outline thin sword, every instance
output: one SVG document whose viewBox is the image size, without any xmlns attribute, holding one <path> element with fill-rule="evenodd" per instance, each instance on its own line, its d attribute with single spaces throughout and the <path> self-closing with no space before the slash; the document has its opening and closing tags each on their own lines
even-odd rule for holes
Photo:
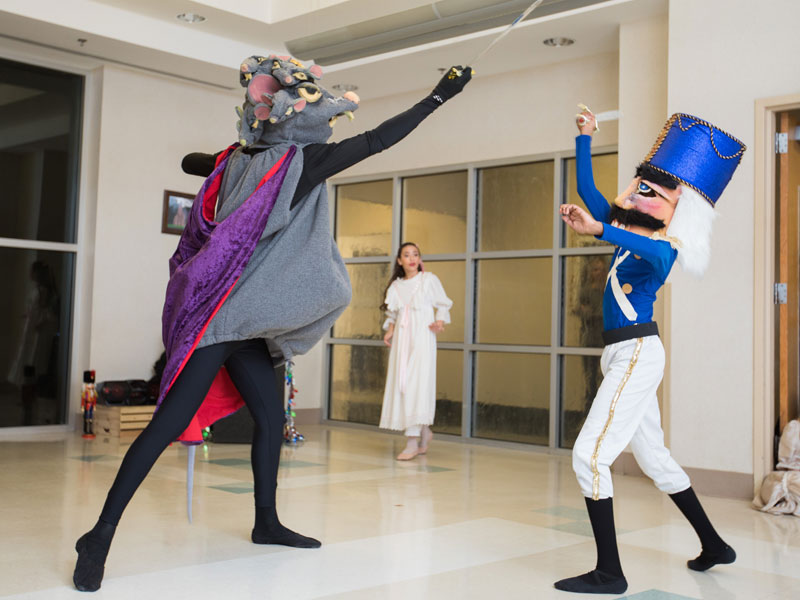
<svg viewBox="0 0 800 600">
<path fill-rule="evenodd" d="M 196 446 L 194 445 L 188 445 L 187 468 L 187 512 L 188 522 L 192 524 L 192 511 L 193 481 Z"/>
<path fill-rule="evenodd" d="M 605 121 L 619 120 L 622 115 L 619 110 L 611 110 L 598 113 L 593 115 L 595 119 L 595 130 L 599 130 L 597 123 Z M 579 113 L 576 117 L 579 126 L 583 126 L 587 121 L 586 117 Z M 585 104 L 578 104 L 578 108 L 582 111 L 586 111 L 591 113 L 591 110 Z"/>
<path fill-rule="evenodd" d="M 491 41 L 487 47 L 483 50 L 471 61 L 466 64 L 473 67 L 487 52 L 510 32 L 517 24 L 523 20 L 536 8 L 544 1 L 542 0 L 536 0 L 497 36 Z"/>
</svg>

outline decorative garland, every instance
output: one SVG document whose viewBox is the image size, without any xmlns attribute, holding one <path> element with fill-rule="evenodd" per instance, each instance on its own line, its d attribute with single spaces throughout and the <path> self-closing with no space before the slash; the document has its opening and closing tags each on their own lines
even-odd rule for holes
<svg viewBox="0 0 800 600">
<path fill-rule="evenodd" d="M 296 416 L 294 399 L 298 390 L 294 385 L 294 380 L 293 369 L 294 365 L 293 361 L 287 361 L 286 365 L 285 374 L 286 384 L 289 390 L 287 405 L 285 412 L 284 437 L 284 442 L 288 444 L 297 444 L 304 441 L 304 436 L 297 431 L 294 420 Z"/>
</svg>

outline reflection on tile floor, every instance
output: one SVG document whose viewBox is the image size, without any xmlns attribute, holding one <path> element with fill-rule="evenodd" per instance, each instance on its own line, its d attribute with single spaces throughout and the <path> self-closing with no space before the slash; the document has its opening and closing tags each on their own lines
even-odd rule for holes
<svg viewBox="0 0 800 600">
<path fill-rule="evenodd" d="M 125 513 L 112 546 L 103 587 L 93 598 L 278 598 L 399 599 L 577 598 L 552 589 L 552 581 L 590 570 L 595 560 L 591 530 L 568 456 L 436 440 L 427 455 L 405 464 L 393 460 L 405 441 L 400 436 L 336 426 L 304 427 L 307 442 L 303 446 L 284 448 L 279 479 L 279 513 L 284 524 L 324 540 L 321 550 L 299 550 L 250 544 L 252 485 L 248 445 L 210 444 L 198 447 L 195 474 L 193 524 L 187 523 L 185 501 L 186 449 L 176 443 L 163 454 Z M 687 570 L 685 561 L 700 552 L 695 535 L 671 502 L 645 479 L 617 476 L 615 507 L 622 561 L 630 587 L 624 598 L 633 600 L 800 599 L 800 519 L 761 514 L 742 501 L 702 498 L 715 524 L 739 555 L 737 562 L 702 574 Z M 88 442 L 75 433 L 50 442 L 0 443 L 3 484 L 0 489 L 0 597 L 35 600 L 77 597 L 71 585 L 75 539 L 93 523 L 127 446 L 107 437 Z"/>
</svg>

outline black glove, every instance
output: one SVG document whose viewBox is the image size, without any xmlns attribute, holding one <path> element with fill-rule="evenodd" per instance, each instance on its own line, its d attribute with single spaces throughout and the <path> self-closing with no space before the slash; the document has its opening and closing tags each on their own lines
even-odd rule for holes
<svg viewBox="0 0 800 600">
<path fill-rule="evenodd" d="M 441 79 L 432 92 L 430 97 L 434 99 L 438 104 L 442 104 L 462 91 L 465 85 L 471 80 L 473 71 L 470 66 L 465 68 L 459 65 L 450 68 Z"/>
</svg>

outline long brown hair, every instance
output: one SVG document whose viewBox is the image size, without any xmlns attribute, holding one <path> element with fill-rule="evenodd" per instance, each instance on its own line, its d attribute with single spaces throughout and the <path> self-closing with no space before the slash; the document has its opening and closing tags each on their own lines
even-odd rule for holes
<svg viewBox="0 0 800 600">
<path fill-rule="evenodd" d="M 418 271 L 423 271 L 423 267 L 420 248 L 416 243 L 410 242 L 403 242 L 400 246 L 395 257 L 394 266 L 391 276 L 383 294 L 383 298 L 384 300 L 380 307 L 383 312 L 387 309 L 387 305 L 385 301 L 386 295 L 390 286 L 396 280 L 394 279 L 405 277 L 405 271 L 402 265 L 397 262 L 401 257 L 403 249 L 406 247 L 411 246 L 415 247 L 420 255 L 420 262 L 418 266 Z"/>
</svg>

